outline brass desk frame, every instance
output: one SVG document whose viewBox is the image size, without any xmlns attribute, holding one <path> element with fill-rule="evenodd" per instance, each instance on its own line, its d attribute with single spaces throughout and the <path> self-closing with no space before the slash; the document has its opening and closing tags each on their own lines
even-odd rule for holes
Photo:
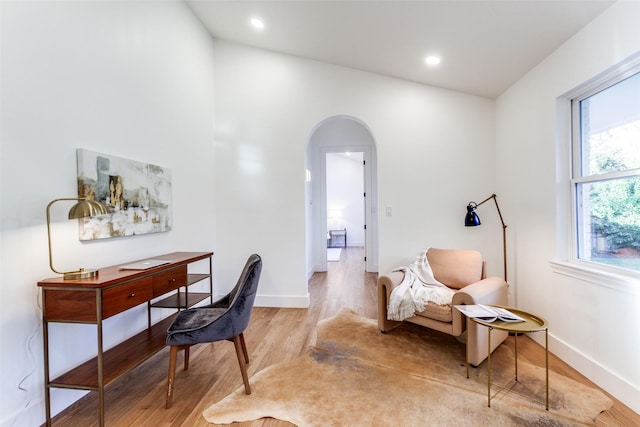
<svg viewBox="0 0 640 427">
<path fill-rule="evenodd" d="M 43 323 L 43 338 L 46 426 L 52 426 L 50 389 L 57 388 L 97 391 L 98 395 L 98 420 L 101 427 L 105 426 L 105 387 L 165 347 L 166 332 L 176 314 L 171 315 L 155 323 L 151 324 L 151 309 L 155 307 L 179 310 L 187 308 L 207 299 L 213 302 L 213 279 L 212 262 L 213 252 L 175 252 L 152 257 L 165 260 L 167 264 L 143 270 L 123 270 L 120 265 L 101 268 L 99 276 L 84 279 L 66 280 L 61 276 L 42 280 L 38 284 L 42 291 Z M 96 357 L 69 370 L 52 380 L 50 376 L 49 323 L 87 324 L 96 325 Z M 103 320 L 146 303 L 147 307 L 148 328 L 109 349 L 104 349 Z M 188 273 L 188 265 L 200 261 L 208 262 L 208 272 L 199 274 Z M 191 292 L 187 288 L 201 281 L 208 281 L 208 292 Z"/>
<path fill-rule="evenodd" d="M 491 349 L 491 331 L 493 329 L 511 332 L 515 334 L 515 381 L 518 382 L 518 370 L 517 357 L 518 353 L 517 338 L 520 333 L 540 332 L 544 331 L 545 335 L 545 357 L 546 379 L 546 392 L 545 407 L 548 412 L 549 408 L 549 363 L 548 340 L 548 322 L 541 317 L 532 313 L 523 310 L 510 307 L 496 306 L 508 310 L 526 320 L 523 322 L 506 322 L 498 320 L 491 322 L 486 322 L 479 319 L 469 318 L 467 319 L 489 328 L 488 339 L 488 349 Z M 491 406 L 491 352 L 489 352 L 487 359 L 488 378 L 487 383 L 488 408 Z M 467 378 L 469 378 L 468 346 L 467 344 L 466 359 L 466 368 Z"/>
</svg>

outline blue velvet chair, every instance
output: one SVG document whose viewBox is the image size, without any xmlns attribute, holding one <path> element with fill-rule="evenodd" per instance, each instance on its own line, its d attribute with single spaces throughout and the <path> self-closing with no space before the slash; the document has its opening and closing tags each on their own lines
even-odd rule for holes
<svg viewBox="0 0 640 427">
<path fill-rule="evenodd" d="M 166 408 L 171 408 L 177 355 L 179 350 L 185 350 L 184 371 L 188 370 L 189 364 L 189 348 L 194 344 L 226 340 L 233 341 L 243 379 L 246 394 L 251 394 L 246 368 L 249 360 L 243 333 L 249 323 L 262 267 L 262 262 L 259 255 L 253 254 L 248 259 L 236 285 L 228 295 L 210 305 L 192 308 L 181 311 L 169 328 L 166 343 L 170 348 L 170 358 L 167 387 Z"/>
</svg>

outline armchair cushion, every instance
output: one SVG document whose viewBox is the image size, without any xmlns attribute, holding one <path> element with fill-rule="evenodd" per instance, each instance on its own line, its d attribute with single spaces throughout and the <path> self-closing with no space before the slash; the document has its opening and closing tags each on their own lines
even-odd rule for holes
<svg viewBox="0 0 640 427">
<path fill-rule="evenodd" d="M 460 289 L 481 279 L 483 274 L 483 261 L 480 252 L 472 250 L 453 250 L 430 248 L 426 254 L 428 262 L 437 280 L 451 288 L 456 289 Z"/>
<path fill-rule="evenodd" d="M 439 305 L 432 302 L 428 302 L 425 306 L 425 308 L 423 311 L 416 313 L 416 316 L 421 316 L 448 323 L 452 322 L 452 309 L 450 305 Z"/>
</svg>

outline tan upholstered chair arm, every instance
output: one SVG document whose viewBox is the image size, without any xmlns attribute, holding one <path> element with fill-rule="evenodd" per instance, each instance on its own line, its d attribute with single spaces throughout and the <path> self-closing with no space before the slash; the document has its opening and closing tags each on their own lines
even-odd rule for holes
<svg viewBox="0 0 640 427">
<path fill-rule="evenodd" d="M 392 272 L 385 275 L 379 276 L 377 283 L 378 289 L 378 324 L 381 331 L 385 332 L 396 326 L 399 322 L 392 321 L 387 319 L 387 315 L 388 303 L 392 290 L 400 284 L 404 278 L 404 272 Z"/>
<path fill-rule="evenodd" d="M 467 286 L 457 292 L 454 296 L 452 302 L 453 305 L 467 304 L 484 304 L 507 305 L 507 284 L 501 277 L 493 276 Z M 468 362 L 474 366 L 478 366 L 488 355 L 487 340 L 489 329 L 470 322 L 467 329 L 467 340 Z M 493 330 L 492 335 L 492 350 L 502 343 L 507 336 L 506 332 Z M 454 308 L 452 313 L 454 329 L 459 325 L 466 323 L 466 319 L 458 310 Z"/>
<path fill-rule="evenodd" d="M 452 305 L 467 304 L 488 304 L 507 305 L 506 294 L 507 283 L 501 278 L 497 276 L 492 276 L 466 286 L 455 293 L 452 301 Z"/>
<path fill-rule="evenodd" d="M 453 331 L 459 334 L 466 329 L 466 320 L 460 311 L 453 307 L 454 305 L 469 304 L 488 304 L 507 305 L 506 297 L 507 293 L 504 289 L 507 287 L 507 282 L 497 276 L 492 276 L 466 286 L 455 293 L 451 302 Z"/>
<path fill-rule="evenodd" d="M 456 305 L 467 304 L 507 305 L 507 283 L 501 278 L 497 276 L 492 276 L 466 286 L 455 293 L 452 300 L 452 306 Z M 453 308 L 453 322 L 454 330 L 465 330 L 464 324 L 466 320 L 459 310 Z"/>
</svg>

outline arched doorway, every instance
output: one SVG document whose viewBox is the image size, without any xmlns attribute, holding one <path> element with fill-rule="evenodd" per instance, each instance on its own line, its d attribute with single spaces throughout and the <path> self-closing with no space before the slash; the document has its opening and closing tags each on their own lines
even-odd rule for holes
<svg viewBox="0 0 640 427">
<path fill-rule="evenodd" d="M 362 153 L 363 162 L 364 202 L 364 240 L 365 252 L 364 269 L 368 272 L 378 272 L 378 262 L 377 173 L 377 160 L 375 143 L 371 130 L 360 120 L 350 116 L 333 116 L 322 121 L 312 130 L 307 146 L 306 224 L 307 250 L 307 269 L 309 278 L 314 272 L 327 270 L 327 199 L 326 195 L 327 169 L 326 157 L 328 153 Z"/>
</svg>

